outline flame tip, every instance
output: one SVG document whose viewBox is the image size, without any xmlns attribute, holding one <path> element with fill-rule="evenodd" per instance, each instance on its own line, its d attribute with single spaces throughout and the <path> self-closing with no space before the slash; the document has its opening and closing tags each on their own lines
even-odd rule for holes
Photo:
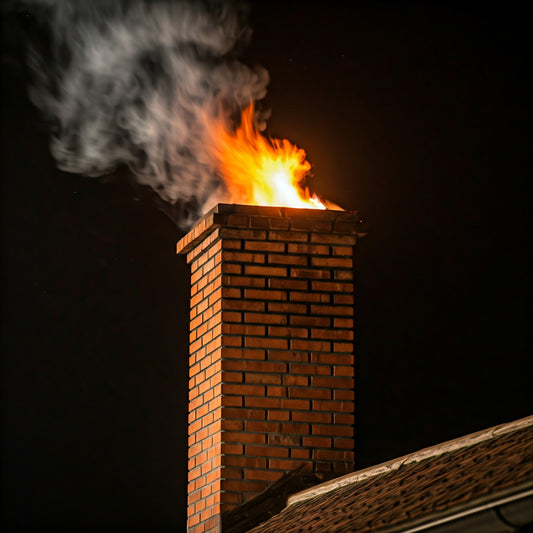
<svg viewBox="0 0 533 533">
<path fill-rule="evenodd" d="M 311 167 L 304 150 L 291 143 L 286 139 L 270 139 L 261 134 L 254 119 L 254 104 L 252 103 L 242 111 L 240 125 L 234 130 L 227 127 L 226 121 L 216 124 L 214 135 L 215 156 L 219 165 L 219 171 L 226 185 L 231 202 L 252 205 L 320 209 L 327 210 L 326 203 L 315 194 L 311 195 L 307 187 L 301 186 Z"/>
</svg>

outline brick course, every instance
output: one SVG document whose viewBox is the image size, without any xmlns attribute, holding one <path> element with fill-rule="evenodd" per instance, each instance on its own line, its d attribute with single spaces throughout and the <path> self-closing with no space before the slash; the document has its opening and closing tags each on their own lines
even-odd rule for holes
<svg viewBox="0 0 533 533">
<path fill-rule="evenodd" d="M 353 464 L 353 248 L 359 235 L 359 220 L 355 213 L 221 204 L 202 218 L 177 245 L 177 253 L 186 254 L 191 268 L 188 527 L 191 532 L 222 531 L 221 514 L 258 494 L 288 471 L 300 467 L 333 474 L 350 472 Z"/>
</svg>

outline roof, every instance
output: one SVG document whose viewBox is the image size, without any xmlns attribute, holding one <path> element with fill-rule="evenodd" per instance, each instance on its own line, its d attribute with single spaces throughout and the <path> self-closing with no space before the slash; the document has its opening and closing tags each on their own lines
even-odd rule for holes
<svg viewBox="0 0 533 533">
<path fill-rule="evenodd" d="M 291 533 L 302 532 L 325 533 L 347 531 L 367 532 L 420 531 L 427 528 L 428 523 L 452 521 L 451 514 L 455 517 L 472 515 L 478 509 L 486 510 L 502 503 L 515 502 L 526 497 L 533 498 L 533 416 L 447 442 L 374 467 L 347 475 L 306 490 L 291 497 L 285 509 L 264 523 L 250 530 L 251 533 Z M 533 517 L 528 515 L 525 524 Z M 528 508 L 533 508 L 528 499 Z M 515 531 L 511 528 L 501 531 Z"/>
</svg>

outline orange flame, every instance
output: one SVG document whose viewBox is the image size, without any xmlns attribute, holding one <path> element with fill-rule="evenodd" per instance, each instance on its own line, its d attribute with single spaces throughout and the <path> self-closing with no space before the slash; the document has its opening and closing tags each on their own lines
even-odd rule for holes
<svg viewBox="0 0 533 533">
<path fill-rule="evenodd" d="M 226 184 L 230 198 L 230 202 L 251 205 L 276 206 L 321 209 L 326 209 L 324 202 L 315 195 L 311 195 L 307 188 L 302 187 L 301 183 L 311 167 L 306 158 L 305 151 L 291 144 L 288 140 L 266 139 L 259 131 L 253 117 L 254 109 L 252 104 L 242 112 L 241 124 L 235 132 L 228 131 L 224 123 L 220 123 L 215 134 L 215 153 L 219 166 L 219 171 Z"/>
</svg>

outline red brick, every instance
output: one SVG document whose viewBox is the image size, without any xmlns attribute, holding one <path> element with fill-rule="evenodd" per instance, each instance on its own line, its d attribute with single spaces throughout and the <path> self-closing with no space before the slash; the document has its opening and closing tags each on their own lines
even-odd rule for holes
<svg viewBox="0 0 533 533">
<path fill-rule="evenodd" d="M 294 218 L 291 225 L 291 229 L 295 230 L 314 231 L 330 232 L 332 229 L 332 221 L 314 218 L 303 217 L 303 218 Z"/>
<path fill-rule="evenodd" d="M 297 280 L 285 278 L 269 278 L 268 281 L 268 287 L 272 289 L 300 290 L 304 291 L 308 289 L 309 282 L 305 280 Z"/>
<path fill-rule="evenodd" d="M 347 294 L 334 294 L 334 303 L 336 304 L 349 305 L 353 305 L 354 301 L 354 299 L 353 295 Z M 352 314 L 351 312 L 347 314 Z"/>
<path fill-rule="evenodd" d="M 340 376 L 353 377 L 354 375 L 354 370 L 353 366 L 343 366 L 335 365 L 333 368 L 333 372 L 334 376 Z"/>
<path fill-rule="evenodd" d="M 245 383 L 268 384 L 281 384 L 282 375 L 264 374 L 260 373 L 254 374 L 246 373 L 245 376 Z"/>
<path fill-rule="evenodd" d="M 223 239 L 229 238 L 230 239 L 253 239 L 266 240 L 266 231 L 262 230 L 252 229 L 243 229 L 225 228 L 221 228 L 220 235 Z"/>
<path fill-rule="evenodd" d="M 352 450 L 354 449 L 354 440 L 351 438 L 335 438 L 334 441 L 334 447 L 338 449 L 339 448 L 343 449 Z M 348 415 L 343 415 L 346 416 L 350 416 Z"/>
<path fill-rule="evenodd" d="M 227 323 L 222 325 L 222 333 L 227 334 L 253 336 L 264 336 L 266 332 L 265 326 L 242 324 Z"/>
<path fill-rule="evenodd" d="M 225 454 L 242 455 L 244 450 L 244 448 L 241 444 L 229 443 L 222 443 L 222 452 Z"/>
<path fill-rule="evenodd" d="M 302 465 L 306 465 L 305 471 L 312 469 L 312 462 L 303 460 L 283 459 L 269 459 L 269 468 L 274 469 L 286 471 L 292 471 L 296 469 L 301 467 Z"/>
<path fill-rule="evenodd" d="M 248 323 L 271 324 L 287 324 L 287 318 L 285 315 L 269 313 L 253 313 L 245 313 L 244 317 L 244 321 Z"/>
<path fill-rule="evenodd" d="M 288 348 L 288 340 L 286 339 L 275 338 L 265 337 L 245 337 L 245 346 L 248 347 L 261 348 L 284 349 Z"/>
<path fill-rule="evenodd" d="M 296 350 L 321 351 L 329 351 L 332 343 L 325 341 L 317 341 L 297 339 L 290 339 L 290 348 Z"/>
<path fill-rule="evenodd" d="M 290 411 L 282 410 L 269 410 L 267 414 L 268 421 L 269 420 L 289 421 L 291 415 Z"/>
<path fill-rule="evenodd" d="M 318 233 L 312 233 L 310 237 L 311 237 L 311 243 L 341 244 L 350 245 L 355 245 L 356 240 L 355 236 L 349 235 L 334 234 L 328 233 L 324 234 Z"/>
<path fill-rule="evenodd" d="M 222 416 L 228 419 L 247 420 L 265 420 L 265 410 L 247 408 L 231 407 L 224 407 Z"/>
<path fill-rule="evenodd" d="M 317 400 L 313 400 L 313 410 L 337 412 L 352 413 L 354 412 L 354 407 L 353 402 L 349 401 L 337 401 Z"/>
<path fill-rule="evenodd" d="M 353 330 L 327 329 L 311 329 L 311 337 L 314 339 L 342 340 L 353 340 Z"/>
<path fill-rule="evenodd" d="M 243 381 L 243 374 L 239 372 L 224 372 L 223 375 L 223 380 L 224 382 L 233 383 L 242 383 Z"/>
<path fill-rule="evenodd" d="M 197 491 L 195 492 L 189 493 L 188 498 L 188 505 L 196 503 L 200 498 L 201 496 L 201 491 Z"/>
<path fill-rule="evenodd" d="M 320 412 L 312 412 L 294 411 L 292 414 L 292 420 L 296 422 L 321 423 L 330 424 L 332 416 L 330 413 Z M 349 415 L 341 415 L 344 416 L 351 416 Z"/>
<path fill-rule="evenodd" d="M 329 246 L 325 245 L 302 243 L 289 243 L 287 249 L 289 253 L 315 254 L 318 255 L 329 255 L 330 251 Z"/>
<path fill-rule="evenodd" d="M 246 364 L 246 372 L 259 372 L 282 373 L 286 372 L 287 367 L 285 363 L 280 363 L 257 361 L 251 361 Z"/>
<path fill-rule="evenodd" d="M 229 491 L 241 493 L 247 492 L 251 492 L 258 493 L 263 491 L 265 487 L 265 483 L 246 480 L 241 481 L 231 480 L 222 480 L 222 489 L 225 491 Z"/>
<path fill-rule="evenodd" d="M 309 292 L 290 292 L 289 297 L 289 301 L 302 302 L 325 303 L 330 303 L 330 295 L 325 293 Z"/>
<path fill-rule="evenodd" d="M 286 218 L 276 217 L 272 217 L 270 220 L 270 225 L 269 227 L 273 229 L 288 229 L 290 226 L 290 220 Z"/>
<path fill-rule="evenodd" d="M 325 305 L 318 305 L 311 304 L 311 314 L 321 315 L 338 316 L 353 316 L 353 311 L 352 307 L 337 306 Z"/>
<path fill-rule="evenodd" d="M 240 323 L 242 320 L 242 313 L 234 311 L 222 311 L 221 320 L 221 322 L 226 322 Z"/>
<path fill-rule="evenodd" d="M 241 503 L 241 499 L 242 499 L 240 494 L 232 493 L 224 493 L 223 499 L 224 499 L 223 503 L 219 503 L 219 511 L 216 516 L 220 516 L 221 514 L 234 508 Z M 209 530 L 207 533 L 218 533 L 217 527 L 219 528 L 221 527 L 216 523 L 212 530 Z M 217 497 L 219 499 L 221 499 L 220 488 Z"/>
<path fill-rule="evenodd" d="M 222 357 L 229 359 L 246 359 L 261 360 L 265 359 L 266 351 L 258 349 L 253 349 L 235 348 L 223 347 L 222 350 Z"/>
<path fill-rule="evenodd" d="M 222 254 L 222 260 L 225 262 L 251 263 L 256 263 L 260 264 L 265 263 L 265 254 L 260 254 L 243 252 L 239 251 L 224 251 Z"/>
<path fill-rule="evenodd" d="M 353 343 L 334 342 L 333 344 L 333 348 L 334 352 L 351 353 L 353 352 Z"/>
<path fill-rule="evenodd" d="M 221 240 L 222 245 L 222 249 L 233 249 L 233 250 L 242 248 L 241 247 L 241 241 L 239 240 L 235 240 L 227 239 L 228 238 Z"/>
<path fill-rule="evenodd" d="M 311 285 L 312 291 L 337 292 L 353 292 L 353 283 L 334 282 L 318 281 L 312 281 Z M 345 301 L 343 302 L 335 302 L 338 303 L 350 303 Z"/>
<path fill-rule="evenodd" d="M 245 473 L 246 479 L 267 481 L 271 483 L 276 481 L 283 476 L 283 473 L 270 470 L 246 470 Z"/>
<path fill-rule="evenodd" d="M 231 431 L 242 431 L 244 427 L 244 421 L 240 420 L 234 420 L 222 419 L 222 430 Z"/>
<path fill-rule="evenodd" d="M 336 328 L 353 328 L 354 326 L 354 320 L 351 318 L 341 318 L 335 317 L 337 318 L 334 318 L 333 326 Z"/>
<path fill-rule="evenodd" d="M 291 448 L 290 453 L 290 457 L 294 459 L 306 459 L 310 458 L 311 454 L 310 455 L 310 450 L 303 448 Z"/>
<path fill-rule="evenodd" d="M 328 317 L 299 316 L 298 316 L 290 316 L 290 324 L 293 325 L 305 326 L 328 327 L 331 323 L 331 319 Z"/>
<path fill-rule="evenodd" d="M 297 447 L 301 445 L 301 437 L 297 435 L 288 435 L 276 433 L 270 433 L 268 436 L 268 444 L 277 445 L 282 445 L 286 446 L 290 448 Z"/>
<path fill-rule="evenodd" d="M 248 227 L 249 220 L 247 215 L 241 215 L 231 214 L 227 215 L 219 216 L 223 222 L 224 225 L 229 226 L 244 227 Z"/>
<path fill-rule="evenodd" d="M 231 468 L 225 467 L 220 470 L 220 475 L 222 479 L 242 479 L 243 477 L 243 470 L 240 468 Z"/>
<path fill-rule="evenodd" d="M 278 398 L 274 398 L 262 396 L 246 396 L 244 399 L 246 407 L 252 407 L 270 409 L 275 408 L 279 408 L 281 405 L 281 400 Z"/>
<path fill-rule="evenodd" d="M 268 335 L 272 336 L 293 337 L 303 338 L 307 338 L 309 334 L 308 330 L 304 328 L 296 328 L 281 326 L 270 326 L 268 329 Z"/>
<path fill-rule="evenodd" d="M 284 231 L 280 230 L 278 231 L 269 231 L 268 236 L 269 240 L 277 241 L 306 242 L 309 238 L 309 234 L 306 232 L 288 231 Z"/>
<path fill-rule="evenodd" d="M 243 276 L 223 275 L 223 281 L 226 286 L 239 287 L 244 287 L 263 288 L 267 285 L 265 279 L 261 278 L 256 278 L 247 276 Z M 248 274 L 248 272 L 245 273 Z"/>
<path fill-rule="evenodd" d="M 353 271 L 349 270 L 336 270 L 333 272 L 334 276 L 333 276 L 335 280 L 348 281 L 350 281 L 354 279 Z"/>
<path fill-rule="evenodd" d="M 264 444 L 266 441 L 266 435 L 258 433 L 236 432 L 225 432 L 223 436 L 223 442 L 228 443 L 258 444 Z"/>
<path fill-rule="evenodd" d="M 286 300 L 287 296 L 286 292 L 277 290 L 272 290 L 250 289 L 244 289 L 244 298 L 250 299 L 273 300 Z"/>
<path fill-rule="evenodd" d="M 351 390 L 335 390 L 334 393 L 334 399 L 338 400 L 342 400 L 353 401 L 354 399 L 354 393 L 353 389 Z"/>
<path fill-rule="evenodd" d="M 265 303 L 260 301 L 240 300 L 235 300 L 225 299 L 222 305 L 223 309 L 232 310 L 253 311 L 257 311 L 261 312 L 265 310 Z"/>
<path fill-rule="evenodd" d="M 311 363 L 328 364 L 354 365 L 354 356 L 346 354 L 320 353 L 311 353 Z"/>
<path fill-rule="evenodd" d="M 288 374 L 287 374 L 283 376 L 283 383 L 286 385 L 290 385 L 303 386 L 305 387 L 309 385 L 309 377 L 305 376 L 296 376 Z"/>
<path fill-rule="evenodd" d="M 237 384 L 229 383 L 222 383 L 222 395 L 231 395 L 254 396 L 263 396 L 265 392 L 264 387 L 256 385 Z"/>
<path fill-rule="evenodd" d="M 225 347 L 237 347 L 242 346 L 243 342 L 243 340 L 241 336 L 233 336 L 225 335 L 222 340 L 222 346 Z"/>
<path fill-rule="evenodd" d="M 247 455 L 265 457 L 289 457 L 289 451 L 287 447 L 262 446 L 248 445 L 245 449 L 246 456 Z"/>
<path fill-rule="evenodd" d="M 265 468 L 267 464 L 267 460 L 264 458 L 253 457 L 239 456 L 226 456 L 225 461 L 228 466 L 238 466 L 244 468 Z"/>
<path fill-rule="evenodd" d="M 309 410 L 310 404 L 309 400 L 295 399 L 286 399 L 284 398 L 280 400 L 280 408 L 286 409 Z"/>
<path fill-rule="evenodd" d="M 331 392 L 326 389 L 321 389 L 297 387 L 289 388 L 289 397 L 292 398 L 322 399 L 331 399 Z"/>
<path fill-rule="evenodd" d="M 327 365 L 305 364 L 290 364 L 290 370 L 291 374 L 317 375 L 331 375 L 332 371 L 331 366 Z"/>
<path fill-rule="evenodd" d="M 302 255 L 277 254 L 268 254 L 268 263 L 271 264 L 296 265 L 305 266 L 308 262 L 307 257 Z"/>
<path fill-rule="evenodd" d="M 267 360 L 284 361 L 288 361 L 309 362 L 309 356 L 308 352 L 286 351 L 282 351 L 268 350 Z"/>
<path fill-rule="evenodd" d="M 334 268 L 350 268 L 354 265 L 352 259 L 348 259 L 336 257 L 329 257 L 311 256 L 311 266 L 320 266 Z"/>
<path fill-rule="evenodd" d="M 306 446 L 316 448 L 331 448 L 332 439 L 327 437 L 322 437 L 310 436 L 308 437 L 303 437 L 303 445 Z"/>
<path fill-rule="evenodd" d="M 287 268 L 281 267 L 267 266 L 245 265 L 245 274 L 248 275 L 269 276 L 272 277 L 283 277 L 287 276 Z"/>
<path fill-rule="evenodd" d="M 298 314 L 298 313 L 302 314 L 307 312 L 307 307 L 305 304 L 301 304 L 282 302 L 268 302 L 268 311 L 276 313 L 294 313 Z"/>
<path fill-rule="evenodd" d="M 349 414 L 335 413 L 334 416 L 333 420 L 335 424 L 342 424 L 353 425 L 355 421 L 355 418 L 353 414 Z"/>
<path fill-rule="evenodd" d="M 267 395 L 269 396 L 282 397 L 286 397 L 287 393 L 286 388 L 282 386 L 277 386 L 273 385 L 275 386 L 267 386 Z"/>
<path fill-rule="evenodd" d="M 244 244 L 244 248 L 247 250 L 259 251 L 270 252 L 285 252 L 285 244 L 283 243 L 264 241 L 246 241 Z M 246 262 L 251 262 L 250 260 Z"/>
<path fill-rule="evenodd" d="M 333 255 L 338 256 L 353 256 L 354 252 L 354 250 L 353 246 L 334 246 L 333 245 L 332 250 Z"/>
<path fill-rule="evenodd" d="M 246 427 L 247 431 L 256 432 L 262 432 L 270 434 L 280 433 L 281 429 L 281 425 L 279 422 L 263 421 L 252 421 L 248 420 L 246 423 Z"/>
<path fill-rule="evenodd" d="M 250 219 L 250 227 L 265 228 L 270 228 L 273 220 L 269 217 L 263 216 L 251 216 Z M 285 219 L 285 224 L 288 228 L 289 222 L 289 221 Z"/>
<path fill-rule="evenodd" d="M 336 377 L 312 376 L 311 379 L 311 387 L 328 387 L 338 389 L 353 389 L 353 378 Z"/>
<path fill-rule="evenodd" d="M 319 279 L 331 279 L 331 271 L 323 269 L 299 268 L 290 268 L 290 274 L 291 278 Z"/>
<path fill-rule="evenodd" d="M 222 273 L 225 274 L 234 274 L 238 275 L 242 273 L 242 268 L 240 264 L 237 264 L 226 263 L 222 264 Z"/>
</svg>

